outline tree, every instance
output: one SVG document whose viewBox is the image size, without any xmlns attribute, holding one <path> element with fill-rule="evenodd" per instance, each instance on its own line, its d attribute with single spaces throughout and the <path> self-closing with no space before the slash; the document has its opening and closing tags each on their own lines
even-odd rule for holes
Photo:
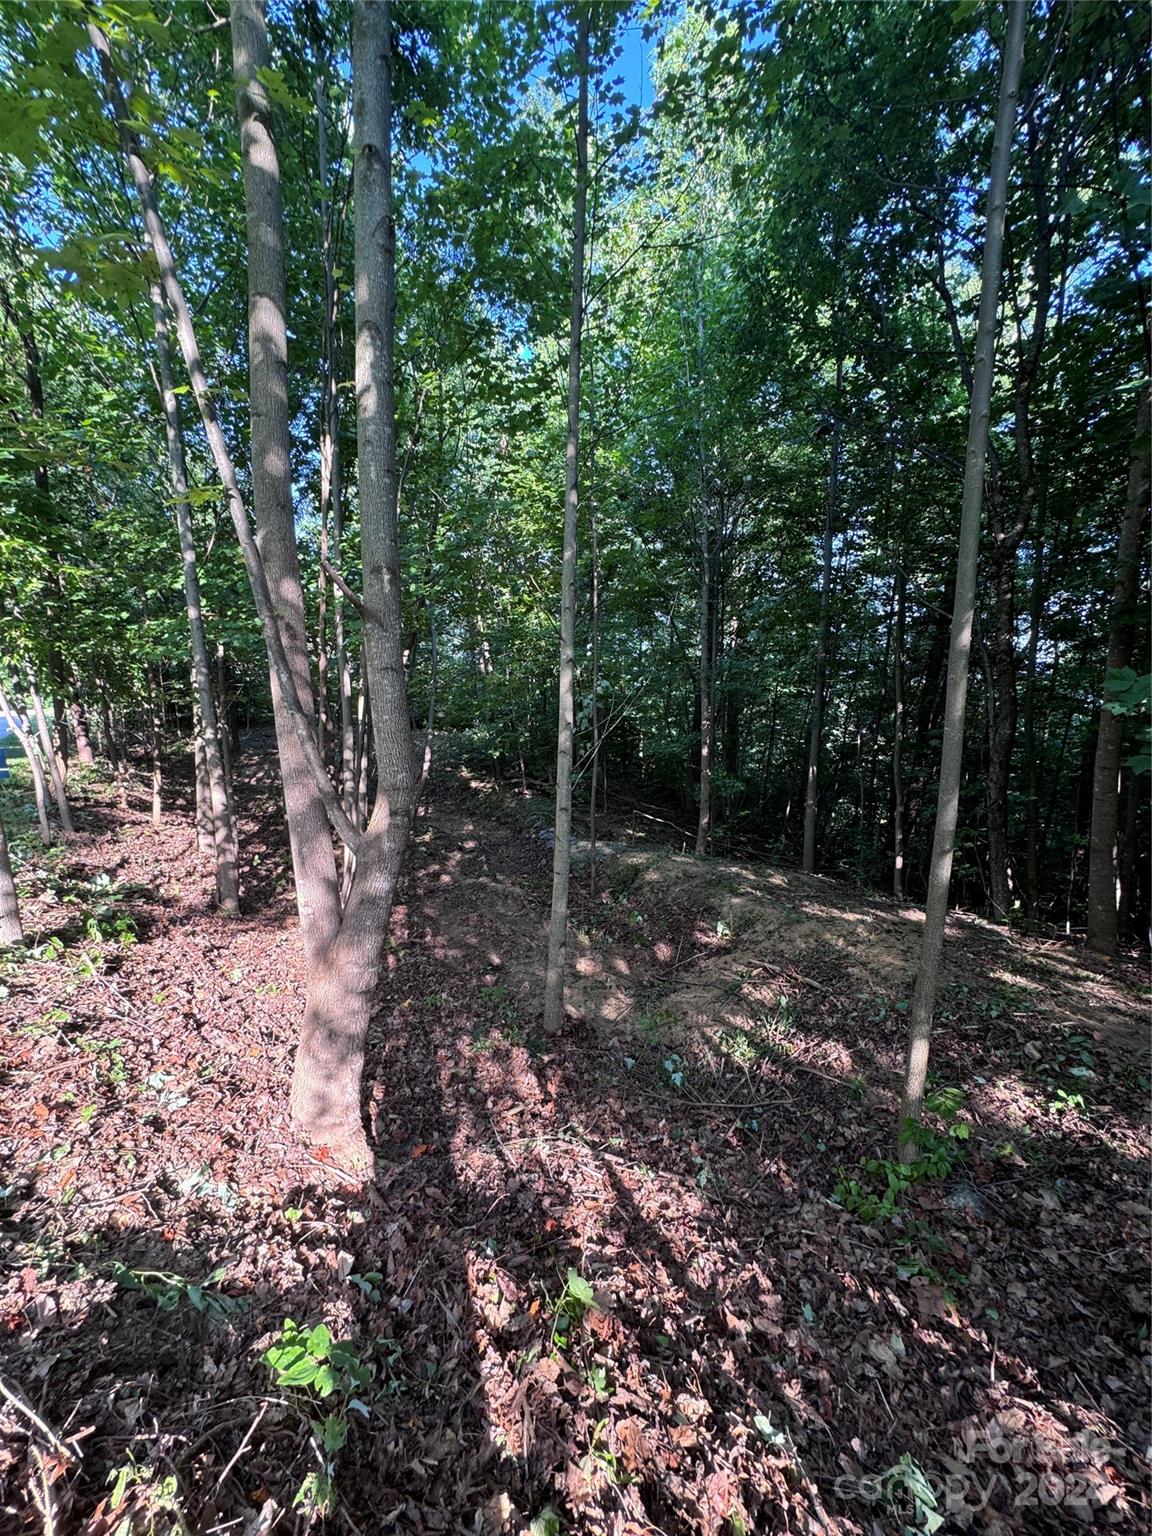
<svg viewBox="0 0 1152 1536">
<path fill-rule="evenodd" d="M 1125 504 L 1117 546 L 1106 665 L 1093 769 L 1088 888 L 1087 943 L 1090 949 L 1107 956 L 1114 955 L 1118 940 L 1117 880 L 1118 872 L 1119 787 L 1125 716 L 1114 704 L 1115 687 L 1133 658 L 1143 541 L 1143 531 L 1148 514 L 1152 463 L 1152 418 L 1149 387 L 1146 383 L 1140 395 Z"/>
<path fill-rule="evenodd" d="M 1009 169 L 1023 56 L 1027 5 L 1009 7 L 988 192 L 980 296 L 959 539 L 936 818 L 925 920 L 910 1020 L 899 1135 L 901 1158 L 913 1162 L 918 1151 L 914 1130 L 921 1122 L 929 1057 L 932 1023 L 944 942 L 963 764 L 963 745 L 993 375 Z"/>
<path fill-rule="evenodd" d="M 563 1021 L 572 810 L 572 781 L 575 702 L 575 633 L 581 370 L 581 346 L 584 306 L 584 255 L 588 172 L 588 89 L 590 13 L 585 5 L 577 18 L 576 51 L 578 94 L 576 133 L 576 175 L 572 246 L 571 304 L 569 329 L 568 402 L 560 619 L 559 713 L 557 734 L 553 882 L 544 999 L 544 1028 L 558 1033 Z"/>
<path fill-rule="evenodd" d="M 0 815 L 0 946 L 15 946 L 23 944 L 23 930 L 7 840 L 2 817 Z"/>
</svg>

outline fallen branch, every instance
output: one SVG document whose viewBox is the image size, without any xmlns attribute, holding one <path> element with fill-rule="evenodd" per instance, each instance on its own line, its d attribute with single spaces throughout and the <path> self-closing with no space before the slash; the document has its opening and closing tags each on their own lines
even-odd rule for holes
<svg viewBox="0 0 1152 1536">
<path fill-rule="evenodd" d="M 9 1404 L 38 1430 L 53 1450 L 69 1459 L 82 1459 L 82 1452 L 67 1445 L 20 1395 L 0 1376 L 0 1393 Z"/>
</svg>

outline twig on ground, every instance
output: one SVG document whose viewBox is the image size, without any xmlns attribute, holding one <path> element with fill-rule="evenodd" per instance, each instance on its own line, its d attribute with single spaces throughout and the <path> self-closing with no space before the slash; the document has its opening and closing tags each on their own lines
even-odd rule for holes
<svg viewBox="0 0 1152 1536">
<path fill-rule="evenodd" d="M 245 1452 L 255 1431 L 263 1419 L 270 1405 L 268 1400 L 264 1400 L 234 1454 L 229 1460 L 220 1474 L 212 1490 L 213 1499 L 220 1491 L 229 1474 Z"/>
<path fill-rule="evenodd" d="M 52 1449 L 69 1459 L 82 1460 L 82 1453 L 79 1449 L 71 1448 L 59 1437 L 31 1406 L 0 1377 L 0 1394 L 42 1434 Z"/>
</svg>

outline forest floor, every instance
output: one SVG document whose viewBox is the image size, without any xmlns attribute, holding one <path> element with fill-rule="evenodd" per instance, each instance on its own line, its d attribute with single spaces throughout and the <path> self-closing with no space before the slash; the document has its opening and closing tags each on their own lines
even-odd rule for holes
<svg viewBox="0 0 1152 1536">
<path fill-rule="evenodd" d="M 889 1161 L 919 913 L 841 884 L 760 865 L 697 860 L 637 841 L 573 880 L 572 1019 L 562 1040 L 540 1039 L 537 1012 L 550 881 L 549 806 L 451 762 L 436 773 L 394 915 L 367 1070 L 366 1107 L 378 1151 L 375 1183 L 362 1188 L 293 1137 L 285 1109 L 303 970 L 280 825 L 260 742 L 239 763 L 246 916 L 230 923 L 211 912 L 209 864 L 197 854 L 186 801 L 153 829 L 140 785 L 125 801 L 95 778 L 79 794 L 77 839 L 46 854 L 20 845 L 31 958 L 3 966 L 0 1054 L 0 1531 L 124 1536 L 301 1531 L 332 1467 L 332 1531 L 716 1536 L 731 1532 L 1136 1531 L 1148 1527 L 1147 971 L 956 917 L 934 1056 L 935 1127 L 907 1189 Z M 349 1342 L 343 1354 L 312 1333 L 311 1384 L 292 1385 L 284 1319 Z M 263 1352 L 286 1347 L 278 1380 Z"/>
</svg>

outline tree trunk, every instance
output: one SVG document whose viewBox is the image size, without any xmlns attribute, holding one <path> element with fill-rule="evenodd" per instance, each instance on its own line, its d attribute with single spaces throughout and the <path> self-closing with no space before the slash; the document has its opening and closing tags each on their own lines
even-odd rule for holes
<svg viewBox="0 0 1152 1536">
<path fill-rule="evenodd" d="M 1097 954 L 1113 956 L 1118 942 L 1117 860 L 1119 788 L 1125 718 L 1109 709 L 1109 675 L 1132 664 L 1138 609 L 1143 526 L 1149 509 L 1150 483 L 1150 434 L 1152 427 L 1149 387 L 1146 383 L 1140 399 L 1123 516 L 1118 540 L 1103 698 L 1100 711 L 1093 774 L 1088 886 L 1087 945 Z"/>
<path fill-rule="evenodd" d="M 67 710 L 78 763 L 83 766 L 93 766 L 96 760 L 88 730 L 86 713 L 75 693 Z"/>
<path fill-rule="evenodd" d="M 985 465 L 988 443 L 1009 170 L 1028 6 L 1020 4 L 1009 9 L 990 174 L 958 552 L 937 807 L 923 935 L 910 1021 L 899 1132 L 900 1155 L 905 1162 L 914 1161 L 918 1151 L 914 1131 L 921 1124 L 935 1000 L 941 966 L 961 785 L 965 715 L 974 612 Z"/>
<path fill-rule="evenodd" d="M 904 721 L 904 654 L 906 611 L 906 575 L 902 566 L 898 566 L 895 575 L 895 609 L 893 679 L 894 701 L 892 755 L 893 808 L 892 813 L 893 843 L 893 896 L 903 902 L 906 894 L 904 858 L 904 788 L 902 760 Z"/>
<path fill-rule="evenodd" d="M 359 834 L 344 812 L 330 782 L 316 743 L 311 714 L 300 701 L 293 666 L 289 661 L 261 555 L 251 531 L 234 464 L 219 419 L 203 365 L 190 310 L 183 291 L 149 171 L 143 157 L 106 35 L 95 22 L 88 22 L 88 33 L 100 63 L 107 93 L 117 124 L 122 152 L 140 203 L 149 244 L 156 263 L 215 466 L 222 482 L 283 709 L 291 719 L 299 748 L 298 756 L 333 827 L 351 848 L 360 844 Z M 336 903 L 334 898 L 321 912 L 307 911 L 306 934 L 317 921 L 323 927 Z M 276 450 L 271 469 L 280 480 L 287 473 Z M 257 303 L 263 314 L 256 335 L 263 336 L 268 306 Z M 298 885 L 298 906 L 304 902 Z"/>
<path fill-rule="evenodd" d="M 574 723 L 574 676 L 581 350 L 584 295 L 585 222 L 588 176 L 588 126 L 589 16 L 586 8 L 579 13 L 577 29 L 578 112 L 576 130 L 576 179 L 572 250 L 572 273 L 569 353 L 568 427 L 566 453 L 566 481 L 561 590 L 559 694 L 552 898 L 544 999 L 544 1029 L 557 1034 L 563 1023 L 571 828 L 571 789 Z"/>
<path fill-rule="evenodd" d="M 293 1115 L 310 1135 L 333 1146 L 344 1161 L 357 1169 L 369 1165 L 370 1156 L 361 1123 L 360 1094 L 365 1047 L 382 952 L 415 807 L 416 775 L 405 682 L 398 531 L 394 380 L 395 244 L 392 203 L 392 136 L 391 25 L 389 0 L 357 0 L 353 10 L 352 61 L 355 133 L 355 208 L 357 456 L 364 593 L 364 668 L 370 687 L 378 779 L 377 798 L 356 858 L 355 874 L 340 930 L 310 968 L 307 1008 L 296 1059 L 292 1089 Z"/>
<path fill-rule="evenodd" d="M 23 932 L 17 896 L 3 820 L 0 816 L 0 946 L 18 946 L 23 944 Z"/>
<path fill-rule="evenodd" d="M 1038 917 L 1040 900 L 1039 877 L 1039 788 L 1040 768 L 1036 726 L 1039 637 L 1044 614 L 1045 506 L 1041 499 L 1035 538 L 1033 542 L 1033 565 L 1031 586 L 1029 638 L 1026 651 L 1023 731 L 1026 768 L 1026 853 L 1025 886 L 1028 918 L 1034 922 Z"/>
<path fill-rule="evenodd" d="M 699 541 L 701 568 L 699 614 L 699 672 L 698 676 L 700 728 L 699 771 L 699 809 L 695 850 L 698 857 L 707 856 L 712 826 L 712 760 L 715 740 L 714 699 L 714 616 L 713 567 L 714 553 L 711 532 L 711 512 L 707 471 L 707 450 L 704 433 L 704 340 L 703 295 L 698 287 L 696 307 L 699 398 L 695 404 L 699 414 Z"/>
<path fill-rule="evenodd" d="M 50 846 L 53 839 L 48 814 L 45 776 L 40 754 L 30 734 L 24 727 L 21 716 L 17 712 L 3 688 L 0 686 L 0 715 L 6 717 L 13 731 L 24 750 L 32 777 L 40 837 L 45 846 Z"/>
<path fill-rule="evenodd" d="M 158 827 L 162 824 L 162 746 L 163 724 L 160 706 L 159 691 L 153 664 L 148 662 L 146 671 L 148 696 L 150 754 L 152 763 L 151 790 L 151 819 L 153 826 Z"/>
<path fill-rule="evenodd" d="M 312 717 L 312 693 L 303 594 L 296 541 L 291 468 L 291 430 L 288 392 L 283 207 L 279 161 L 271 126 L 271 109 L 261 72 L 272 68 L 263 0 L 234 0 L 231 11 L 234 68 L 247 218 L 250 405 L 253 513 L 260 559 L 273 600 L 275 618 L 301 711 Z M 270 676 L 282 779 L 302 933 L 310 960 L 327 950 L 340 923 L 339 895 L 330 829 L 315 783 L 310 776 L 291 708 L 273 666 Z"/>
<path fill-rule="evenodd" d="M 239 912 L 237 841 L 229 795 L 216 705 L 212 689 L 210 664 L 202 613 L 183 435 L 171 364 L 167 314 L 159 284 L 150 285 L 157 356 L 157 371 L 165 422 L 169 470 L 182 563 L 186 615 L 189 633 L 193 684 L 198 707 L 197 755 L 198 831 L 199 825 L 202 757 L 211 848 L 214 853 L 218 905 L 223 913 L 233 915 Z"/>
<path fill-rule="evenodd" d="M 66 793 L 64 781 L 55 753 L 42 702 L 34 683 L 30 683 L 29 693 L 33 706 L 42 751 L 49 770 L 53 793 L 64 837 L 73 836 L 75 829 Z"/>
<path fill-rule="evenodd" d="M 833 421 L 822 554 L 822 573 L 818 641 L 811 714 L 808 759 L 806 774 L 802 864 L 803 872 L 811 873 L 815 871 L 817 822 L 819 803 L 819 769 L 830 624 L 830 605 L 834 538 L 838 505 L 838 489 L 841 427 L 839 416 L 844 362 L 838 356 L 836 375 L 836 415 Z"/>
</svg>

